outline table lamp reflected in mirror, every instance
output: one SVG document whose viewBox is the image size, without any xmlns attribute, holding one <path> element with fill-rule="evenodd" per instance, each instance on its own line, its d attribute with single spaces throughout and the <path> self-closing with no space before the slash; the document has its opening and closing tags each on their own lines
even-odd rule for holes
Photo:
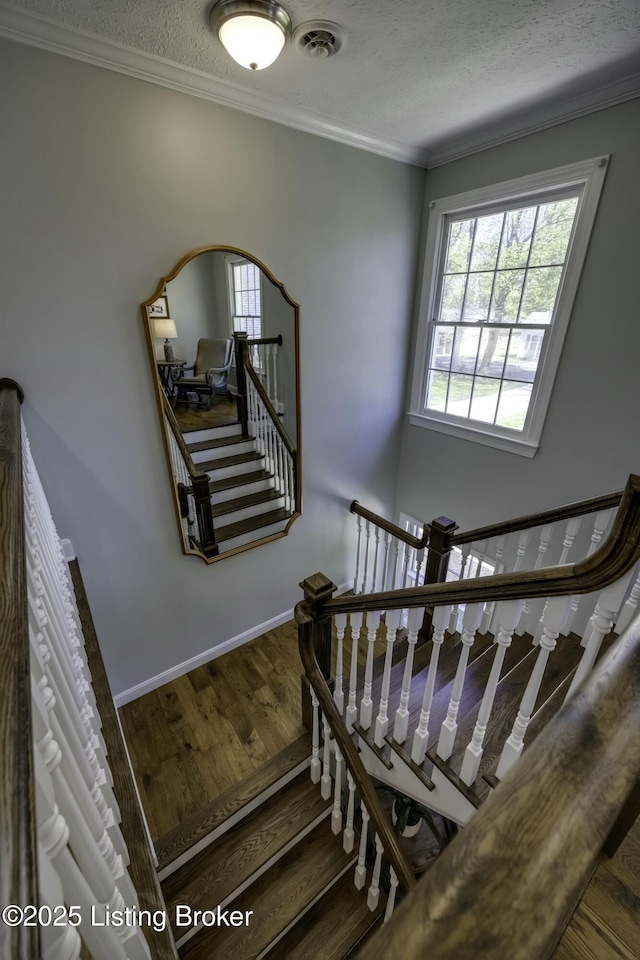
<svg viewBox="0 0 640 960">
<path fill-rule="evenodd" d="M 174 320 L 168 317 L 157 317 L 153 319 L 154 329 L 154 333 L 157 338 L 165 338 L 163 346 L 164 350 L 165 359 L 168 363 L 174 360 L 174 352 L 172 344 L 170 342 L 170 338 L 173 339 L 177 338 L 177 332 Z"/>
</svg>

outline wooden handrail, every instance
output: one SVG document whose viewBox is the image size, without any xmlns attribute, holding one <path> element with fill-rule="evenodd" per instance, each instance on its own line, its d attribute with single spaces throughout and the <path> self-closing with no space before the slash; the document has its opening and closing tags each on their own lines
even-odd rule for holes
<svg viewBox="0 0 640 960">
<path fill-rule="evenodd" d="M 399 943 L 403 960 L 472 960 L 508 957 L 512 960 L 545 960 L 550 957 L 581 896 L 606 839 L 640 772 L 636 738 L 628 732 L 640 729 L 640 619 L 636 620 L 586 682 L 529 748 L 523 761 L 519 762 L 396 911 L 380 933 L 358 954 L 364 960 L 397 960 Z"/>
<path fill-rule="evenodd" d="M 21 387 L 13 380 L 4 377 L 0 382 L 0 659 L 2 665 L 0 685 L 0 906 L 38 904 L 37 848 L 31 715 L 30 658 L 26 572 L 20 405 L 24 396 Z M 40 956 L 38 927 L 12 927 L 0 922 L 0 956 L 24 960 Z"/>
<path fill-rule="evenodd" d="M 624 491 L 618 491 L 612 493 L 576 502 L 546 511 L 520 517 L 456 534 L 449 538 L 448 543 L 451 547 L 501 536 L 539 526 L 613 508 L 619 505 Z"/>
<path fill-rule="evenodd" d="M 416 880 L 406 857 L 401 849 L 390 821 L 383 808 L 354 743 L 334 702 L 329 688 L 318 665 L 314 649 L 313 628 L 314 624 L 313 607 L 308 601 L 302 601 L 295 607 L 295 619 L 298 624 L 299 650 L 305 672 L 314 691 L 347 766 L 354 780 L 358 792 L 365 805 L 374 826 L 383 844 L 387 858 L 391 862 L 402 888 L 408 890 L 415 885 Z"/>
<path fill-rule="evenodd" d="M 275 337 L 263 338 L 247 339 L 248 345 L 261 345 L 276 344 L 280 346 L 282 345 L 283 339 L 281 333 Z"/>
<path fill-rule="evenodd" d="M 418 550 L 426 547 L 429 541 L 430 529 L 430 525 L 424 523 L 422 537 L 416 537 L 389 521 L 359 504 L 358 500 L 353 500 L 350 506 L 350 512 L 355 514 L 373 523 L 378 527 L 401 541 Z"/>
<path fill-rule="evenodd" d="M 162 396 L 163 408 L 175 439 L 190 476 L 192 480 L 197 479 L 205 475 L 198 470 L 185 443 L 174 413 L 166 396 L 163 391 Z"/>
<path fill-rule="evenodd" d="M 245 353 L 245 368 L 257 391 L 265 407 L 270 418 L 273 422 L 276 429 L 290 455 L 295 459 L 296 453 L 296 449 L 283 426 L 280 419 L 249 359 Z"/>
<path fill-rule="evenodd" d="M 347 595 L 322 601 L 317 612 L 327 616 L 339 613 L 378 611 L 418 606 L 434 606 L 457 603 L 545 597 L 587 593 L 599 590 L 616 581 L 640 559 L 640 475 L 630 475 L 619 505 L 611 532 L 601 547 L 588 558 L 577 563 L 523 572 L 509 572 L 498 575 L 353 596 Z"/>
</svg>

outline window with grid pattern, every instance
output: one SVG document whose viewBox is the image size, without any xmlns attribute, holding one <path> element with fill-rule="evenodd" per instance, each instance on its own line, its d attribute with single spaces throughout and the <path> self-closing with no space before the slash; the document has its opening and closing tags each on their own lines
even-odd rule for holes
<svg viewBox="0 0 640 960">
<path fill-rule="evenodd" d="M 431 204 L 427 248 L 428 263 L 420 333 L 412 399 L 412 422 L 533 456 L 537 448 L 603 180 L 607 158 L 590 161 Z"/>
<path fill-rule="evenodd" d="M 233 332 L 246 332 L 249 339 L 258 339 L 262 337 L 262 317 L 261 272 L 257 265 L 247 260 L 232 260 L 229 265 Z"/>
</svg>

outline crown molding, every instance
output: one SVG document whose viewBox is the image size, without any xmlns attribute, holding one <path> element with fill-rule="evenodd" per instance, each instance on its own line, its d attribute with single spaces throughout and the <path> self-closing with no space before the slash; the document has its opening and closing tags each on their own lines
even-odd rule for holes
<svg viewBox="0 0 640 960">
<path fill-rule="evenodd" d="M 522 111 L 517 117 L 511 116 L 501 122 L 493 124 L 489 123 L 484 128 L 449 141 L 426 151 L 426 167 L 431 168 L 442 165 L 581 117 L 640 96 L 640 70 L 623 78 L 611 81 L 586 91 Z"/>
<path fill-rule="evenodd" d="M 306 132 L 392 159 L 422 167 L 426 165 L 426 151 L 403 141 L 381 137 L 371 132 L 320 115 L 315 112 L 276 101 L 227 81 L 213 77 L 205 73 L 33 13 L 0 2 L 0 37 L 35 47 L 162 86 Z"/>
</svg>

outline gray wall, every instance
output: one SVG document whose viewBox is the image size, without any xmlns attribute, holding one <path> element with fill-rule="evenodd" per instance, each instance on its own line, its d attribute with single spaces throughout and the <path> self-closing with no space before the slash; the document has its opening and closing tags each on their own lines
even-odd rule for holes
<svg viewBox="0 0 640 960">
<path fill-rule="evenodd" d="M 26 392 L 24 415 L 60 534 L 71 538 L 77 550 L 113 687 L 116 693 L 291 608 L 300 597 L 300 577 L 322 570 L 338 583 L 346 581 L 353 542 L 346 506 L 353 497 L 388 513 L 392 505 L 402 412 L 402 395 L 424 174 L 419 170 L 129 78 L 20 45 L 1 42 L 0 75 L 6 95 L 0 108 L 1 152 L 2 374 L 20 380 Z M 249 249 L 269 267 L 301 305 L 301 325 L 304 516 L 294 524 L 289 537 L 211 566 L 180 553 L 139 305 L 184 252 L 211 242 Z M 306 210 L 329 209 L 329 216 L 308 218 Z"/>
<path fill-rule="evenodd" d="M 640 339 L 638 271 L 638 229 L 640 222 L 640 192 L 638 185 L 640 150 L 640 100 L 634 100 L 433 170 L 426 176 L 426 201 L 607 153 L 612 155 L 540 445 L 533 460 L 405 423 L 398 479 L 397 508 L 425 521 L 444 513 L 468 528 L 621 488 L 630 472 L 640 472 L 640 447 L 638 417 L 640 412 Z"/>
<path fill-rule="evenodd" d="M 219 336 L 217 330 L 220 323 L 217 314 L 213 274 L 213 254 L 205 253 L 195 257 L 186 264 L 175 278 L 167 284 L 167 294 L 170 316 L 175 320 L 178 336 L 174 343 L 175 356 L 191 364 L 195 363 L 198 341 L 202 338 L 215 338 Z"/>
</svg>

